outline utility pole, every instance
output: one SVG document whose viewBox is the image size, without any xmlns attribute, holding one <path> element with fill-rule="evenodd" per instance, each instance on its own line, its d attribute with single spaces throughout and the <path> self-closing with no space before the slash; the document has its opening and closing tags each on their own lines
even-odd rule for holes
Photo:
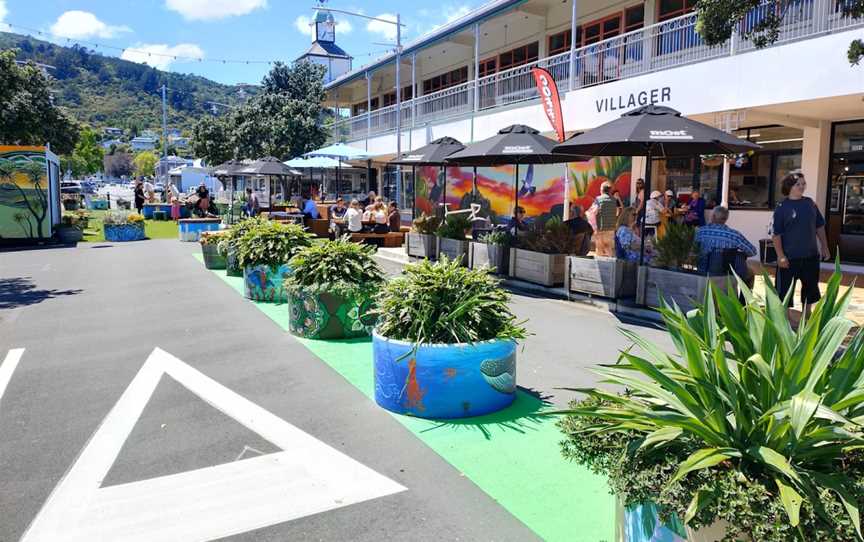
<svg viewBox="0 0 864 542">
<path fill-rule="evenodd" d="M 163 160 L 162 168 L 164 171 L 163 186 L 167 189 L 168 180 L 167 169 L 167 153 L 168 147 L 167 124 L 167 88 L 164 83 L 161 88 L 162 94 L 162 122 L 163 142 L 162 140 Z"/>
<path fill-rule="evenodd" d="M 401 81 L 400 74 L 402 49 L 401 42 L 401 16 L 397 11 L 396 18 L 396 65 L 395 69 L 397 110 L 396 114 L 396 157 L 401 156 L 401 110 L 402 106 L 401 101 Z M 402 190 L 401 165 L 396 165 L 396 180 L 395 195 L 394 199 L 397 203 L 397 208 L 402 206 L 400 198 Z"/>
</svg>

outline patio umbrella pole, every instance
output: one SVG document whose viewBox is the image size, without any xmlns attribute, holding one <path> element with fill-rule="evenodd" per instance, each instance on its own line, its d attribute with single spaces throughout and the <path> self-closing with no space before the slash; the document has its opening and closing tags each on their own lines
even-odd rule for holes
<svg viewBox="0 0 864 542">
<path fill-rule="evenodd" d="M 412 222 L 416 217 L 416 166 L 412 166 Z"/>
<path fill-rule="evenodd" d="M 640 266 L 644 265 L 645 231 L 645 214 L 647 207 L 647 201 L 641 203 L 641 210 L 639 211 L 640 233 L 640 251 L 639 264 Z M 645 187 L 643 190 L 643 199 L 645 199 L 647 195 L 651 193 L 652 155 L 649 147 L 646 159 Z"/>
<path fill-rule="evenodd" d="M 443 186 L 442 195 L 443 193 L 442 199 L 443 199 L 442 203 L 442 207 L 444 211 L 444 217 L 446 218 L 447 209 L 446 205 L 447 187 L 447 182 L 446 167 L 442 165 L 440 170 L 442 173 Z"/>
<path fill-rule="evenodd" d="M 514 197 L 515 201 L 513 211 L 513 217 L 516 218 L 516 210 L 519 204 L 519 189 L 518 184 L 519 166 L 518 161 L 515 165 L 514 178 Z M 514 238 L 518 238 L 518 226 L 514 230 Z"/>
</svg>

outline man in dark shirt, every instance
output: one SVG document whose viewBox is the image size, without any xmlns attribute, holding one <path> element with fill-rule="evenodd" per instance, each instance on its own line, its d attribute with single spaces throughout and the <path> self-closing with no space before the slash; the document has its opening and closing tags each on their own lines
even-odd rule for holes
<svg viewBox="0 0 864 542">
<path fill-rule="evenodd" d="M 825 220 L 813 201 L 803 195 L 806 188 L 806 181 L 801 173 L 791 173 L 781 180 L 781 191 L 786 198 L 775 208 L 773 216 L 773 240 L 778 260 L 776 276 L 776 287 L 781 298 L 785 298 L 790 289 L 794 289 L 796 279 L 800 280 L 802 285 L 801 297 L 805 316 L 809 315 L 812 304 L 817 302 L 821 297 L 819 289 L 820 259 L 830 259 L 825 231 Z"/>
<path fill-rule="evenodd" d="M 571 205 L 570 218 L 564 222 L 569 228 L 574 235 L 583 234 L 583 239 L 582 244 L 577 255 L 586 255 L 590 249 L 591 237 L 593 234 L 593 229 L 588 221 L 584 217 L 582 207 L 577 204 Z"/>
<path fill-rule="evenodd" d="M 525 211 L 523 207 L 517 206 L 514 211 L 514 215 L 507 224 L 507 231 L 513 236 L 517 235 L 517 231 L 523 231 L 527 229 L 527 225 L 525 221 Z"/>
</svg>

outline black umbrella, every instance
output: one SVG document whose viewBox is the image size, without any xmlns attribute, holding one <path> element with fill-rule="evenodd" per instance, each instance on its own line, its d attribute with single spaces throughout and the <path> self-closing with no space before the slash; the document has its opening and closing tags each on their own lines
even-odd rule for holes
<svg viewBox="0 0 864 542">
<path fill-rule="evenodd" d="M 234 200 L 236 185 L 236 178 L 241 170 L 249 165 L 241 161 L 232 159 L 214 168 L 213 175 L 217 177 L 223 184 L 226 184 L 226 179 L 230 179 L 230 186 L 231 192 L 229 206 L 229 224 L 233 223 Z"/>
<path fill-rule="evenodd" d="M 444 171 L 444 159 L 466 147 L 456 139 L 449 137 L 443 137 L 433 141 L 426 145 L 417 149 L 404 152 L 388 163 L 398 165 L 410 165 L 412 168 L 412 182 L 415 182 L 416 170 L 416 166 L 440 166 L 441 170 Z M 416 206 L 412 203 L 412 217 L 416 217 Z M 446 176 L 445 174 L 444 189 L 444 196 L 446 204 Z M 414 198 L 416 199 L 416 182 Z"/>
<path fill-rule="evenodd" d="M 274 156 L 270 156 L 259 159 L 244 167 L 235 172 L 240 175 L 276 177 L 296 176 L 300 174 Z M 272 188 L 269 192 L 268 208 L 272 210 Z M 268 182 L 272 184 L 272 178 Z"/>
<path fill-rule="evenodd" d="M 692 156 L 707 154 L 735 154 L 758 150 L 761 146 L 738 138 L 713 127 L 681 116 L 680 112 L 666 106 L 648 105 L 631 110 L 616 119 L 584 133 L 572 137 L 554 147 L 555 153 L 595 156 L 647 156 L 644 194 L 651 194 L 651 159 L 658 157 Z M 640 265 L 644 263 L 644 243 L 645 231 L 644 216 L 647 205 L 643 204 L 640 213 L 642 240 L 640 248 Z"/>
<path fill-rule="evenodd" d="M 542 164 L 561 163 L 584 160 L 584 158 L 563 153 L 557 153 L 553 154 L 552 150 L 556 145 L 555 141 L 541 135 L 538 130 L 524 125 L 516 124 L 502 129 L 494 136 L 485 140 L 469 145 L 464 149 L 451 155 L 444 160 L 447 165 L 463 165 L 479 167 L 485 167 L 511 164 L 515 164 L 514 179 L 515 203 L 514 207 L 518 207 L 518 176 L 520 164 Z"/>
</svg>

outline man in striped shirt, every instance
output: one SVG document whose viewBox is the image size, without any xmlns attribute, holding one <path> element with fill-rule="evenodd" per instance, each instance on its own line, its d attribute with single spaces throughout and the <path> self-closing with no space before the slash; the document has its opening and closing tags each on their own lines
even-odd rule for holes
<svg viewBox="0 0 864 542">
<path fill-rule="evenodd" d="M 726 225 L 729 215 L 728 209 L 723 206 L 716 206 L 713 211 L 712 218 L 712 223 L 698 228 L 695 238 L 700 247 L 700 255 L 698 265 L 700 272 L 708 272 L 712 256 L 722 258 L 722 251 L 729 249 L 735 249 L 747 257 L 755 256 L 757 252 L 755 247 L 738 231 Z M 744 279 L 746 283 L 752 286 L 753 276 L 746 264 L 746 258 L 741 258 L 741 263 L 735 267 L 736 272 Z"/>
</svg>

